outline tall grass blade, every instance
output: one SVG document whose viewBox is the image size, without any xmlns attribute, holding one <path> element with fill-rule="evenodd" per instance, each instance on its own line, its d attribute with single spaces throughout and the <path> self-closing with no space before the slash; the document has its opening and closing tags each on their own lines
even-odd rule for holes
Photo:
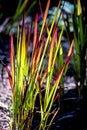
<svg viewBox="0 0 87 130">
<path fill-rule="evenodd" d="M 48 0 L 46 8 L 44 15 L 42 26 L 40 33 L 39 40 L 40 41 L 42 34 L 46 21 L 47 16 L 50 4 L 50 0 Z"/>
<path fill-rule="evenodd" d="M 11 39 L 10 40 L 11 42 L 10 47 L 11 45 L 10 50 L 10 58 L 11 64 L 12 76 L 12 91 L 14 89 L 15 77 L 15 71 L 14 58 L 15 60 L 14 53 L 14 47 L 13 40 L 13 36 L 11 34 Z"/>
</svg>

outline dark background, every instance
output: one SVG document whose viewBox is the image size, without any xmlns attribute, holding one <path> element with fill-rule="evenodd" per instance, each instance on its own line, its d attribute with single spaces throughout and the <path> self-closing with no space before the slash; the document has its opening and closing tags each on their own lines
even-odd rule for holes
<svg viewBox="0 0 87 130">
<path fill-rule="evenodd" d="M 0 20 L 0 24 L 8 17 L 14 15 L 15 11 L 16 11 L 17 5 L 19 1 L 17 0 L 0 0 L 0 15 L 2 13 L 3 14 Z M 37 0 L 37 2 L 35 6 L 33 8 L 31 12 L 30 12 L 32 16 L 34 16 L 36 12 L 40 12 L 39 7 L 39 0 Z M 82 6 L 84 6 L 86 20 L 87 22 L 87 17 L 86 13 L 87 11 L 87 7 L 86 0 L 81 0 Z M 51 2 L 50 7 L 55 6 L 57 5 L 59 0 L 51 0 Z M 43 11 L 44 10 L 46 6 L 47 0 L 41 0 L 40 1 L 42 4 Z M 29 7 L 29 5 L 31 5 L 33 0 L 29 0 L 27 7 Z M 73 0 L 66 0 L 72 3 L 75 1 Z M 23 2 L 24 0 L 21 1 Z"/>
</svg>

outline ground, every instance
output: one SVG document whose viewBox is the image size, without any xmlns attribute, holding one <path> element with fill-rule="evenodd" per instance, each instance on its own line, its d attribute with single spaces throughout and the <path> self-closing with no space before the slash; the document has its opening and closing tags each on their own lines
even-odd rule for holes
<svg viewBox="0 0 87 130">
<path fill-rule="evenodd" d="M 4 76 L 2 81 L 1 72 L 1 68 L 0 71 L 0 130 L 10 130 L 10 126 L 9 128 L 10 124 L 9 126 L 10 121 L 11 111 L 11 97 L 12 93 L 11 92 L 11 88 L 9 84 L 7 72 L 6 74 L 5 69 L 3 73 L 4 73 Z"/>
</svg>

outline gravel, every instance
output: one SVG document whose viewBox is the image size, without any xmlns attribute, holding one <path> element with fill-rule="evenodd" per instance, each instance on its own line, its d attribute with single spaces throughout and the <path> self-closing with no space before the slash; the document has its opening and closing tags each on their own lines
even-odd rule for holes
<svg viewBox="0 0 87 130">
<path fill-rule="evenodd" d="M 11 94 L 12 96 L 11 90 L 8 79 L 8 76 L 4 68 L 3 74 L 4 73 L 3 79 L 2 80 L 1 73 L 1 67 L 0 69 L 0 130 L 10 130 L 10 124 L 11 110 Z"/>
</svg>

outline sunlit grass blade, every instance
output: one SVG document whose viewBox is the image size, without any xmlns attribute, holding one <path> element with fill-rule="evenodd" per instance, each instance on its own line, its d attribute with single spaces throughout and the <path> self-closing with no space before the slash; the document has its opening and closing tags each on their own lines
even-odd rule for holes
<svg viewBox="0 0 87 130">
<path fill-rule="evenodd" d="M 78 8 L 77 6 L 78 10 L 78 14 L 77 12 L 78 16 L 82 14 L 82 9 L 80 0 L 77 0 L 77 4 Z"/>
<path fill-rule="evenodd" d="M 42 26 L 40 33 L 39 40 L 40 41 L 43 31 L 45 25 L 48 12 L 50 4 L 50 0 L 48 0 L 46 8 L 44 15 Z"/>
<path fill-rule="evenodd" d="M 53 54 L 54 52 L 53 53 L 55 40 L 56 36 L 55 38 L 56 34 L 56 30 L 55 27 L 53 33 L 52 42 L 50 44 L 49 56 L 48 65 L 48 74 L 47 78 L 46 91 L 45 96 L 46 100 L 49 94 L 50 87 L 51 79 L 50 75 L 52 63 Z"/>
</svg>

